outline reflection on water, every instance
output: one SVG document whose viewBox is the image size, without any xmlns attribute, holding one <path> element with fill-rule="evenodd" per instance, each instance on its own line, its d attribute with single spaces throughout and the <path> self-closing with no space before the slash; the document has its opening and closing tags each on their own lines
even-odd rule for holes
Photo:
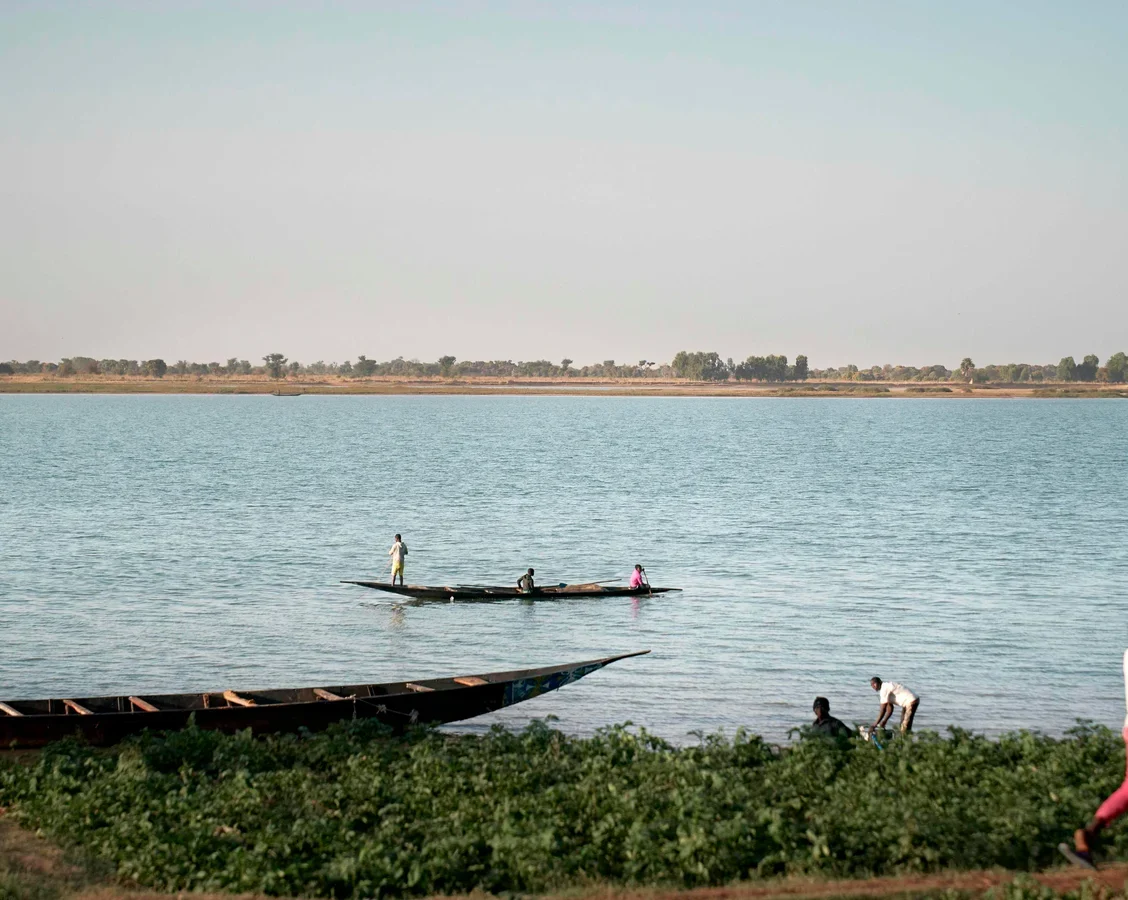
<svg viewBox="0 0 1128 900">
<path fill-rule="evenodd" d="M 1127 642 L 1128 546 L 1120 534 L 1128 493 L 1123 437 L 1128 431 L 1128 405 L 1111 401 L 983 401 L 561 397 L 305 397 L 300 404 L 267 397 L 0 396 L 0 632 L 0 697 L 351 683 L 521 668 L 650 648 L 652 655 L 623 661 L 559 692 L 469 725 L 472 729 L 554 713 L 574 733 L 629 719 L 676 740 L 695 729 L 749 727 L 777 740 L 809 716 L 813 696 L 828 695 L 839 718 L 871 722 L 876 710 L 870 675 L 902 681 L 923 698 L 918 728 L 959 725 L 991 732 L 1024 725 L 1059 733 L 1081 714 L 1115 726 L 1123 718 L 1119 658 Z M 546 583 L 623 578 L 641 561 L 655 583 L 686 588 L 665 596 L 409 606 L 338 580 L 378 576 L 397 530 L 409 543 L 408 579 L 417 583 L 511 583 L 530 565 Z"/>
</svg>

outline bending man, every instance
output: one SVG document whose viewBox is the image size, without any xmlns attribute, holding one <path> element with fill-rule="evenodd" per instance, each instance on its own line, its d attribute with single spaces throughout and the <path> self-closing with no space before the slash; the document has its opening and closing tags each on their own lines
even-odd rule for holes
<svg viewBox="0 0 1128 900">
<path fill-rule="evenodd" d="M 914 717 L 920 702 L 918 697 L 900 683 L 892 682 L 883 683 L 881 679 L 875 676 L 870 681 L 872 688 L 879 693 L 880 706 L 878 719 L 873 726 L 874 731 L 885 726 L 886 722 L 890 719 L 895 705 L 901 706 L 902 710 L 900 725 L 901 734 L 910 734 Z"/>
<path fill-rule="evenodd" d="M 1123 815 L 1128 811 L 1128 773 L 1118 789 L 1104 801 L 1098 809 L 1089 824 L 1075 832 L 1073 849 L 1065 843 L 1059 844 L 1059 850 L 1074 864 L 1086 868 L 1095 869 L 1092 858 L 1092 853 L 1104 828 Z M 1128 706 L 1128 650 L 1123 659 L 1125 678 L 1126 702 Z M 1128 746 L 1128 718 L 1126 718 L 1122 736 Z"/>
</svg>

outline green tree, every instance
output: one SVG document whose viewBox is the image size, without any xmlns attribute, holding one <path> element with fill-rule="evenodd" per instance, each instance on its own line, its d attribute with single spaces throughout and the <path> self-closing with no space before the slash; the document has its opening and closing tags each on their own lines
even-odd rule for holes
<svg viewBox="0 0 1128 900">
<path fill-rule="evenodd" d="M 809 372 L 807 355 L 798 355 L 795 360 L 793 375 L 794 379 L 802 381 L 807 379 Z"/>
<path fill-rule="evenodd" d="M 1076 380 L 1076 371 L 1077 367 L 1073 357 L 1071 356 L 1062 358 L 1057 367 L 1057 380 L 1067 382 Z"/>
<path fill-rule="evenodd" d="M 456 357 L 448 355 L 440 357 L 438 361 L 440 373 L 441 377 L 450 377 L 453 373 L 453 368 L 456 361 Z"/>
<path fill-rule="evenodd" d="M 1075 373 L 1076 380 L 1086 382 L 1095 381 L 1099 367 L 1099 358 L 1095 355 L 1090 354 L 1085 356 L 1081 364 L 1076 366 Z"/>
<path fill-rule="evenodd" d="M 959 366 L 959 371 L 964 380 L 970 379 L 975 370 L 975 365 L 970 357 L 964 357 Z"/>
<path fill-rule="evenodd" d="M 285 367 L 287 359 L 283 354 L 277 353 L 273 353 L 263 357 L 264 362 L 270 376 L 275 379 L 279 379 L 283 377 Z"/>
<path fill-rule="evenodd" d="M 672 361 L 671 365 L 677 377 L 698 381 L 719 381 L 728 380 L 729 370 L 716 352 L 693 352 L 679 351 Z"/>
<path fill-rule="evenodd" d="M 163 378 L 169 368 L 163 359 L 158 358 L 145 361 L 143 365 L 143 371 L 146 376 L 159 378 Z"/>
<path fill-rule="evenodd" d="M 360 355 L 353 369 L 354 373 L 361 377 L 368 377 L 374 374 L 377 366 L 376 361 L 367 359 L 365 355 Z"/>
<path fill-rule="evenodd" d="M 1119 352 L 1112 355 L 1109 359 L 1106 366 L 1108 373 L 1109 381 L 1113 382 L 1122 383 L 1128 380 L 1128 358 L 1124 352 Z"/>
<path fill-rule="evenodd" d="M 566 374 L 568 372 L 569 368 L 573 362 L 573 360 L 568 358 L 564 358 L 561 362 L 561 368 L 562 372 Z"/>
</svg>

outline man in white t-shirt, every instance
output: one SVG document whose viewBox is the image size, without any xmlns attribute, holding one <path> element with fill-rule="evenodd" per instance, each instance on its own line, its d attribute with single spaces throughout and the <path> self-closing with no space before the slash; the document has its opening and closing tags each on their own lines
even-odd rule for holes
<svg viewBox="0 0 1128 900">
<path fill-rule="evenodd" d="M 881 678 L 874 676 L 870 682 L 872 688 L 879 693 L 880 710 L 878 718 L 873 727 L 874 731 L 884 726 L 891 716 L 895 705 L 902 708 L 900 730 L 902 734 L 908 734 L 911 730 L 913 720 L 919 704 L 919 698 L 903 685 L 895 682 L 882 682 Z"/>
</svg>

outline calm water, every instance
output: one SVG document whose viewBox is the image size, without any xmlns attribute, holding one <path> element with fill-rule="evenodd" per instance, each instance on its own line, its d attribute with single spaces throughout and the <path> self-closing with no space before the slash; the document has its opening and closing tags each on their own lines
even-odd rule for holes
<svg viewBox="0 0 1128 900">
<path fill-rule="evenodd" d="M 132 397 L 0 396 L 0 697 L 264 687 L 419 677 L 533 666 L 650 647 L 653 655 L 621 663 L 570 687 L 474 725 L 556 715 L 562 728 L 579 733 L 627 719 L 679 741 L 691 731 L 747 726 L 776 740 L 808 717 L 817 692 L 847 721 L 872 719 L 877 707 L 869 675 L 902 681 L 922 697 L 918 726 L 939 729 L 951 723 L 991 733 L 1022 726 L 1058 733 L 1083 716 L 1118 727 L 1125 713 L 1119 658 L 1127 642 L 1128 403 L 1112 401 L 749 399 L 522 397 Z M 395 610 L 387 597 L 337 580 L 380 574 L 395 530 L 409 542 L 409 583 L 510 582 L 532 564 L 543 582 L 625 577 L 636 560 L 646 564 L 653 583 L 682 586 L 686 592 L 652 599 L 436 606 Z"/>
</svg>

